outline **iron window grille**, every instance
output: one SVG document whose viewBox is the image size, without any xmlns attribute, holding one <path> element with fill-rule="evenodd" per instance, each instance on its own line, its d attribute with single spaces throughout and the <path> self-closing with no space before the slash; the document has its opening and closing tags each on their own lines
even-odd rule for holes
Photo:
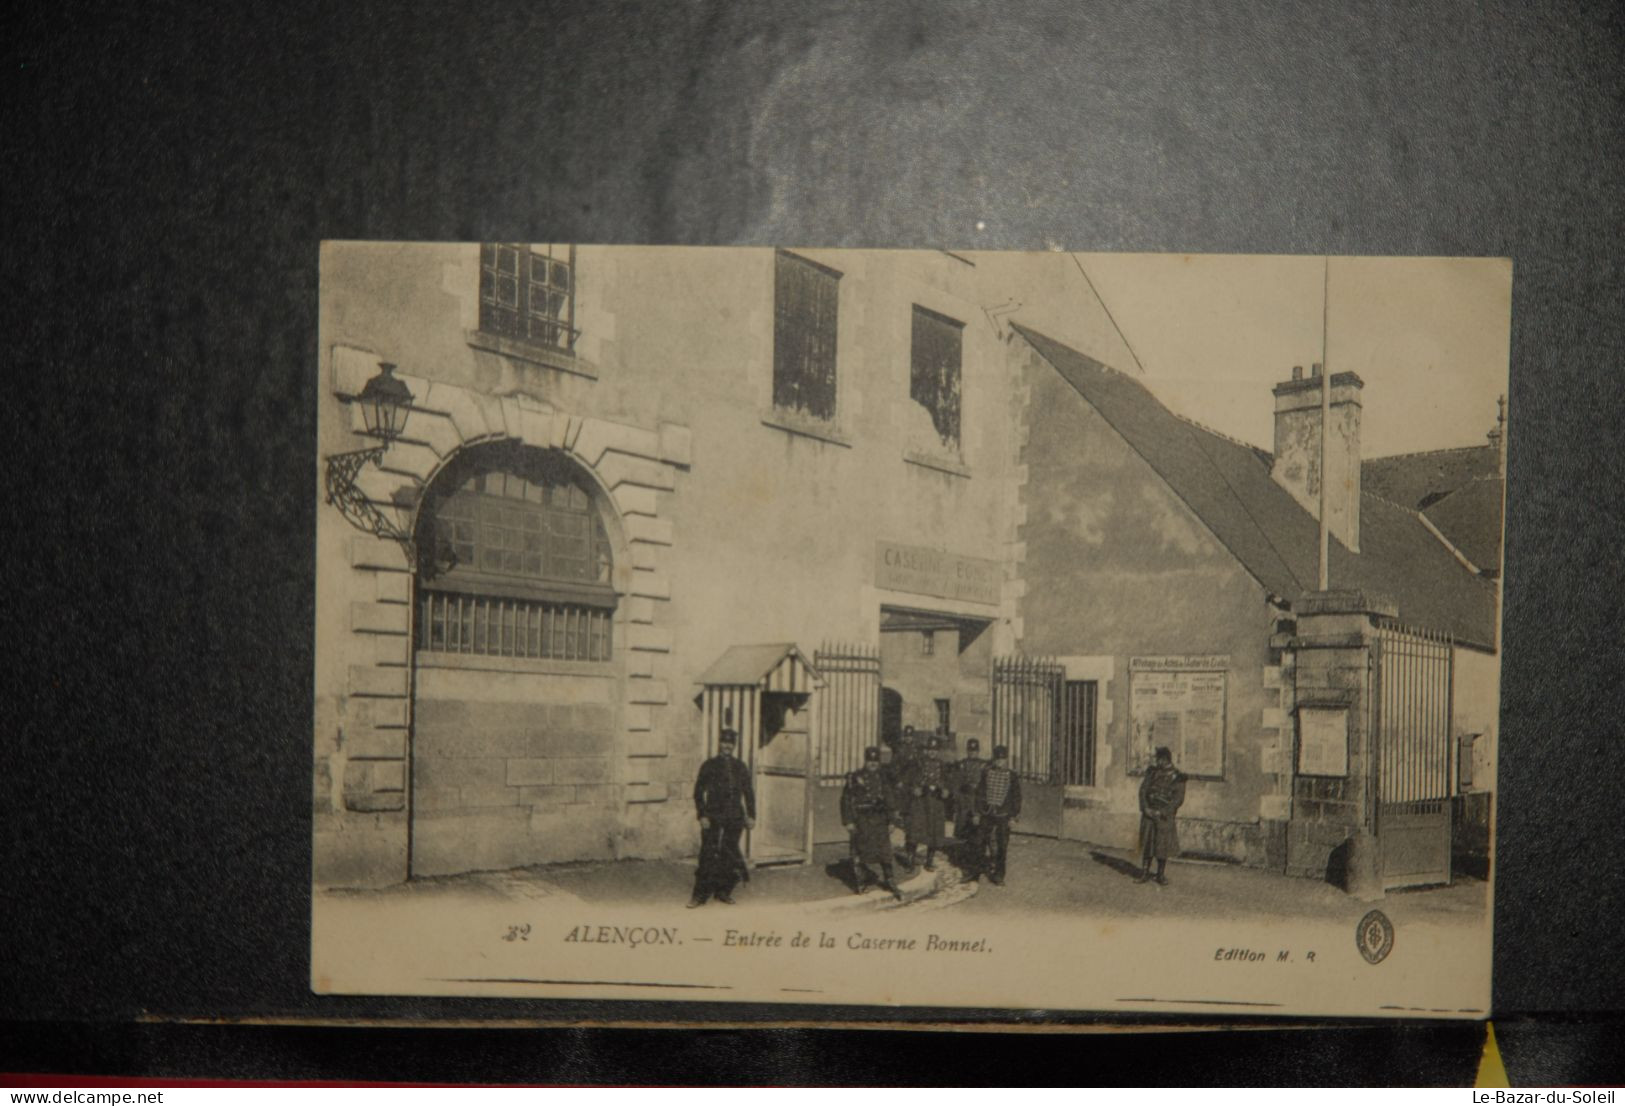
<svg viewBox="0 0 1625 1106">
<path fill-rule="evenodd" d="M 428 651 L 575 660 L 609 660 L 615 594 L 611 581 L 613 564 L 609 539 L 592 494 L 567 461 L 548 451 L 513 448 L 485 452 L 448 477 L 450 489 L 426 502 L 420 540 L 423 581 L 417 647 Z"/>
<path fill-rule="evenodd" d="M 802 412 L 816 419 L 832 421 L 836 418 L 838 285 L 841 273 L 798 256 L 781 251 L 776 254 L 773 401 L 776 408 Z"/>
<path fill-rule="evenodd" d="M 916 305 L 913 310 L 911 356 L 910 396 L 930 413 L 935 430 L 945 447 L 957 452 L 961 442 L 961 394 L 963 323 Z"/>
<path fill-rule="evenodd" d="M 426 651 L 523 658 L 587 661 L 611 660 L 613 612 L 609 609 L 578 604 L 504 598 L 430 589 L 422 590 L 417 647 Z"/>
<path fill-rule="evenodd" d="M 1096 782 L 1096 730 L 1098 695 L 1098 681 L 1067 681 L 1064 686 L 1061 708 L 1060 730 L 1062 739 L 1059 749 L 1061 782 L 1069 786 L 1094 786 Z"/>
<path fill-rule="evenodd" d="M 485 332 L 573 353 L 579 331 L 574 327 L 575 247 L 535 246 L 505 243 L 488 243 L 481 245 L 480 329 Z"/>
</svg>

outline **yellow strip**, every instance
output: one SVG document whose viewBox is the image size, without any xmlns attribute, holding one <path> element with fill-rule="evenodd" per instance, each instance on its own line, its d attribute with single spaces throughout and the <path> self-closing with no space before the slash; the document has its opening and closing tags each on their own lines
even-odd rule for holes
<svg viewBox="0 0 1625 1106">
<path fill-rule="evenodd" d="M 1487 1021 L 1485 1042 L 1475 1085 L 1478 1088 L 1510 1088 L 1509 1078 L 1498 1047 L 1492 1023 Z"/>
</svg>

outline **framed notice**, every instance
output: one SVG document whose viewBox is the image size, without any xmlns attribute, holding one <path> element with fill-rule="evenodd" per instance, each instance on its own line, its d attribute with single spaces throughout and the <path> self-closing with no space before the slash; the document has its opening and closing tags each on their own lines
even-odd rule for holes
<svg viewBox="0 0 1625 1106">
<path fill-rule="evenodd" d="M 1306 707 L 1298 708 L 1298 757 L 1297 770 L 1301 775 L 1344 777 L 1348 774 L 1348 710 L 1343 707 Z"/>
<path fill-rule="evenodd" d="M 1214 778 L 1223 777 L 1226 718 L 1226 655 L 1189 655 L 1165 657 L 1136 657 L 1130 659 L 1130 698 L 1134 762 L 1141 771 L 1150 763 L 1156 748 L 1167 747 L 1173 755 L 1175 766 L 1187 776 Z"/>
</svg>

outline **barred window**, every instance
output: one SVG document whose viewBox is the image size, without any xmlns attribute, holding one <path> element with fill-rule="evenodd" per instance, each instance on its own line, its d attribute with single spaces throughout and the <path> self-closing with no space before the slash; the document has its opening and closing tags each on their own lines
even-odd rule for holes
<svg viewBox="0 0 1625 1106">
<path fill-rule="evenodd" d="M 421 593 L 418 626 L 418 648 L 433 651 L 528 658 L 603 661 L 611 659 L 611 610 L 577 604 L 525 601 L 424 588 Z"/>
<path fill-rule="evenodd" d="M 836 363 L 838 284 L 841 273 L 781 250 L 776 257 L 773 402 L 776 407 L 799 411 L 818 419 L 834 420 L 836 416 Z"/>
<path fill-rule="evenodd" d="M 960 445 L 961 429 L 961 387 L 963 323 L 915 305 L 913 312 L 910 397 L 929 411 L 936 431 L 945 446 L 957 451 Z"/>
<path fill-rule="evenodd" d="M 481 245 L 480 329 L 486 332 L 572 351 L 578 331 L 574 327 L 574 247 L 535 246 L 504 243 L 488 243 Z"/>
<path fill-rule="evenodd" d="M 608 660 L 614 604 L 611 546 L 592 491 L 575 465 L 558 452 L 515 446 L 491 446 L 460 458 L 436 481 L 422 512 L 419 534 L 422 609 L 419 613 L 418 648 L 438 651 L 578 660 Z"/>
</svg>

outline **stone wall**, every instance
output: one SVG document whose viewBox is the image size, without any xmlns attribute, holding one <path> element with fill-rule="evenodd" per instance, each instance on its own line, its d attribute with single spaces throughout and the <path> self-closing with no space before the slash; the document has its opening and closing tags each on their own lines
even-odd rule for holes
<svg viewBox="0 0 1625 1106">
<path fill-rule="evenodd" d="M 560 665 L 548 674 L 542 662 L 531 662 L 519 671 L 484 671 L 459 668 L 419 667 L 414 749 L 414 875 L 436 875 L 476 869 L 498 869 L 551 861 L 614 857 L 618 851 L 617 815 L 623 791 L 617 704 L 620 680 L 615 673 L 570 674 Z"/>
<path fill-rule="evenodd" d="M 1369 829 L 1370 719 L 1370 641 L 1373 614 L 1387 613 L 1358 592 L 1330 592 L 1306 594 L 1293 605 L 1297 613 L 1296 635 L 1291 645 L 1295 704 L 1346 707 L 1350 738 L 1347 776 L 1340 777 L 1294 775 L 1292 817 L 1287 827 L 1285 871 L 1289 874 L 1337 881 L 1348 860 L 1352 840 Z"/>
<path fill-rule="evenodd" d="M 629 846 L 646 852 L 650 839 L 624 811 L 637 804 L 661 804 L 693 774 L 690 762 L 667 756 L 668 684 L 657 676 L 657 658 L 671 651 L 670 578 L 664 564 L 674 536 L 662 503 L 690 462 L 690 434 L 682 426 L 639 427 L 565 414 L 527 395 L 493 397 L 442 381 L 401 374 L 415 396 L 404 439 L 391 447 L 380 466 L 364 468 L 356 484 L 373 504 L 409 531 L 423 490 L 461 450 L 504 441 L 563 452 L 594 480 L 615 554 L 616 662 L 595 671 L 519 671 L 543 663 L 457 657 L 450 667 L 413 666 L 410 642 L 414 586 L 403 551 L 395 542 L 355 533 L 334 510 L 320 514 L 318 543 L 347 550 L 348 557 L 329 557 L 319 586 L 315 876 L 317 883 L 377 885 L 425 874 L 619 854 Z M 339 345 L 330 353 L 331 395 L 354 396 L 379 363 L 372 352 Z M 409 823 L 407 795 L 424 787 Z"/>
</svg>

